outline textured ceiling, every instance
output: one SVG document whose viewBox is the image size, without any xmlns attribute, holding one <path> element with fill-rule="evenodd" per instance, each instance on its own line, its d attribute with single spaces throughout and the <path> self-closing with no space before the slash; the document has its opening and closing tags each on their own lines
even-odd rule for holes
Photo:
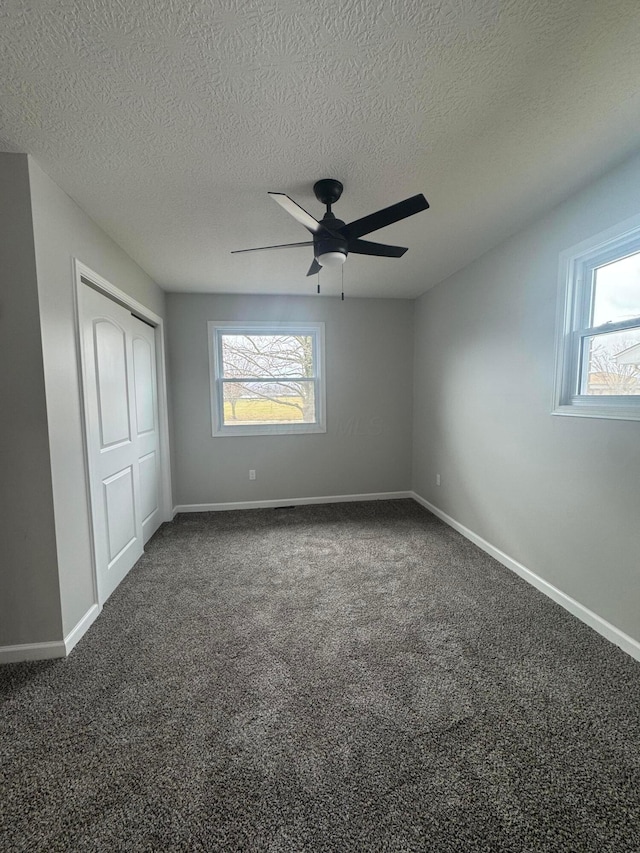
<svg viewBox="0 0 640 853">
<path fill-rule="evenodd" d="M 311 293 L 316 281 L 304 277 L 313 256 L 309 248 L 231 256 L 232 249 L 304 240 L 307 233 L 266 195 L 267 190 L 286 192 L 319 218 L 323 211 L 310 189 L 317 178 L 336 177 L 346 186 L 335 213 L 347 222 L 421 191 L 427 196 L 432 209 L 374 234 L 371 239 L 410 247 L 402 260 L 350 256 L 344 268 L 346 294 L 362 296 L 415 296 L 449 275 L 640 146 L 640 1 L 632 0 L 330 0 L 110 0 L 3 0 L 0 10 L 0 148 L 28 152 L 166 290 L 272 293 Z M 339 288 L 336 271 L 325 270 L 322 278 L 324 293 Z"/>
</svg>

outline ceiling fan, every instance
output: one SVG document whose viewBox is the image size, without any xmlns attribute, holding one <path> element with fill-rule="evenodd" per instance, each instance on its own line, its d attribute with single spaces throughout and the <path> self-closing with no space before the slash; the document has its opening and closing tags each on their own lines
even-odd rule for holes
<svg viewBox="0 0 640 853">
<path fill-rule="evenodd" d="M 334 179 L 323 179 L 316 182 L 313 188 L 315 196 L 327 209 L 320 222 L 284 193 L 271 192 L 267 193 L 314 236 L 310 241 L 238 250 L 231 253 L 237 253 L 306 246 L 313 246 L 314 259 L 306 276 L 314 275 L 324 266 L 337 266 L 344 263 L 349 253 L 388 257 L 401 257 L 408 248 L 371 242 L 359 239 L 363 236 L 427 209 L 429 205 L 424 195 L 419 194 L 347 224 L 336 218 L 331 209 L 332 205 L 339 200 L 343 190 L 342 182 Z"/>
</svg>

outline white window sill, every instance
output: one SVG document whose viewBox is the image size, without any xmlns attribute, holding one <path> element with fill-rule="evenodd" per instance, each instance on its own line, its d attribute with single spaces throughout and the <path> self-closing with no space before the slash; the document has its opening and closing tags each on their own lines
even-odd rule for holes
<svg viewBox="0 0 640 853">
<path fill-rule="evenodd" d="M 213 432 L 214 437 L 266 436 L 273 435 L 294 435 L 317 434 L 327 433 L 326 427 L 318 424 L 310 424 L 306 427 L 299 425 L 292 425 L 288 427 L 280 425 L 231 426 L 218 429 Z"/>
<path fill-rule="evenodd" d="M 580 401 L 570 404 L 561 404 L 556 406 L 551 415 L 614 419 L 619 420 L 635 420 L 640 421 L 640 399 L 639 401 L 621 406 L 616 404 L 606 405 Z"/>
</svg>

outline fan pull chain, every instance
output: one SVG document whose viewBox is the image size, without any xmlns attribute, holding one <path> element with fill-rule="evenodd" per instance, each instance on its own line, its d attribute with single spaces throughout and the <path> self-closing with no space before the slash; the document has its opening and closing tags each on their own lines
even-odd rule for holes
<svg viewBox="0 0 640 853">
<path fill-rule="evenodd" d="M 344 265 L 342 265 L 341 268 L 341 279 L 342 285 L 341 300 L 344 301 Z"/>
<path fill-rule="evenodd" d="M 320 270 L 318 270 L 317 276 L 318 280 L 317 287 L 317 293 L 320 294 Z"/>
</svg>

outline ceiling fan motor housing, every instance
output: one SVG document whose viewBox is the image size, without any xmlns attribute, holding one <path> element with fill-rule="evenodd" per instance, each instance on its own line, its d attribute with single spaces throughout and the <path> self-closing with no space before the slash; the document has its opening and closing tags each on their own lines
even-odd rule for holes
<svg viewBox="0 0 640 853">
<path fill-rule="evenodd" d="M 348 243 L 347 239 L 338 233 L 338 230 L 346 224 L 343 221 L 336 218 L 331 212 L 327 212 L 321 221 L 322 226 L 335 234 L 330 234 L 326 231 L 322 230 L 314 236 L 314 255 L 316 259 L 321 265 L 326 266 L 337 265 L 345 261 L 348 253 Z M 341 259 L 338 255 L 345 256 Z"/>
</svg>

